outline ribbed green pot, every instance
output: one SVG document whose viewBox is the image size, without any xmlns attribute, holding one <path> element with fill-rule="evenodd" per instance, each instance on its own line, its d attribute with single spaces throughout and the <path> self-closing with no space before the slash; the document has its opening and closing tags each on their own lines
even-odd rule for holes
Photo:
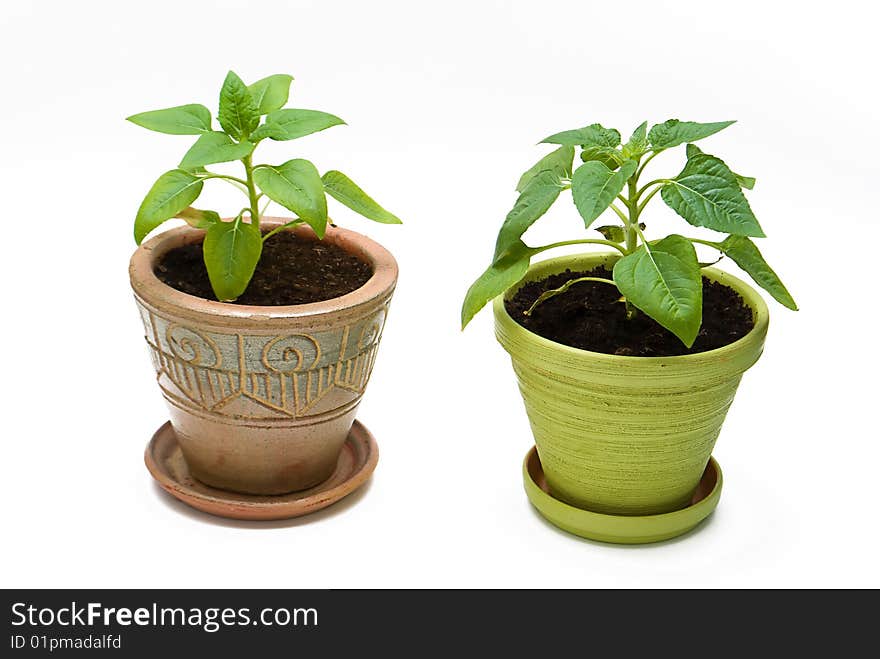
<svg viewBox="0 0 880 659">
<path fill-rule="evenodd" d="M 687 506 L 705 468 L 743 373 L 756 362 L 762 351 L 768 325 L 768 310 L 761 296 L 744 282 L 715 268 L 705 268 L 703 274 L 736 290 L 752 309 L 756 325 L 745 337 L 724 347 L 699 354 L 668 357 L 636 357 L 616 356 L 576 349 L 545 339 L 522 327 L 507 314 L 501 296 L 494 301 L 496 338 L 511 356 L 547 482 L 554 496 L 572 505 L 600 513 L 627 515 L 651 515 L 677 510 Z M 603 264 L 610 268 L 619 256 L 612 254 L 585 254 L 560 257 L 533 264 L 522 282 L 535 280 L 570 269 L 582 272 Z M 513 295 L 519 286 L 510 289 L 505 297 Z"/>
</svg>

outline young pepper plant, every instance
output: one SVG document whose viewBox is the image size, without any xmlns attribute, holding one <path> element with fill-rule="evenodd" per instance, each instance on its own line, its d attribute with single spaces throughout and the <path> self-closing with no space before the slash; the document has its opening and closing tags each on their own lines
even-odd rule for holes
<svg viewBox="0 0 880 659">
<path fill-rule="evenodd" d="M 324 237 L 328 221 L 326 194 L 367 218 L 381 223 L 400 224 L 401 220 L 378 204 L 342 172 L 331 170 L 322 175 L 311 161 L 297 158 L 278 165 L 254 164 L 253 152 L 261 140 L 289 141 L 344 123 L 338 116 L 314 110 L 285 108 L 293 78 L 285 74 L 271 75 L 248 86 L 231 70 L 225 78 L 220 93 L 218 120 L 221 130 L 214 130 L 210 109 L 197 103 L 136 114 L 126 119 L 140 126 L 166 134 L 199 136 L 177 167 L 161 175 L 141 203 L 134 222 L 134 236 L 138 245 L 152 231 L 169 219 L 181 218 L 194 227 L 205 230 L 204 261 L 214 293 L 220 301 L 234 301 L 247 288 L 261 255 L 263 243 L 276 232 L 304 223 L 311 227 L 320 240 Z M 213 179 L 222 180 L 240 189 L 247 198 L 247 203 L 231 221 L 222 221 L 218 212 L 191 207 L 202 192 L 204 182 Z M 270 200 L 295 213 L 293 220 L 264 234 L 260 228 L 260 220 Z M 205 166 L 240 160 L 245 174 L 239 177 L 208 171 Z"/>
<path fill-rule="evenodd" d="M 595 281 L 617 287 L 630 317 L 642 311 L 678 337 L 688 348 L 694 344 L 702 322 L 702 275 L 694 244 L 710 246 L 731 259 L 781 304 L 796 311 L 797 307 L 792 297 L 751 239 L 765 236 L 742 191 L 753 188 L 755 179 L 734 173 L 720 158 L 705 153 L 692 143 L 732 125 L 732 121 L 709 123 L 685 122 L 673 119 L 647 129 L 647 121 L 638 126 L 624 145 L 619 132 L 597 124 L 552 135 L 541 142 L 560 145 L 521 176 L 516 189 L 520 194 L 498 233 L 492 264 L 469 288 L 461 312 L 462 329 L 485 304 L 521 280 L 533 256 L 556 247 L 577 244 L 594 244 L 613 248 L 622 254 L 613 266 L 613 279 L 590 277 L 572 279 L 559 288 L 543 293 L 527 313 L 532 313 L 544 300 L 562 293 L 580 281 Z M 522 241 L 523 233 L 550 208 L 564 190 L 570 189 L 575 206 L 588 229 L 609 208 L 622 223 L 597 227 L 603 238 L 578 238 L 532 248 Z M 728 234 L 722 240 L 714 241 L 673 234 L 659 240 L 647 240 L 641 218 L 646 207 L 659 191 L 663 201 L 690 224 Z M 647 166 L 661 152 L 686 144 L 687 163 L 674 178 L 655 178 L 643 184 L 639 183 Z M 578 148 L 583 165 L 572 168 Z"/>
</svg>

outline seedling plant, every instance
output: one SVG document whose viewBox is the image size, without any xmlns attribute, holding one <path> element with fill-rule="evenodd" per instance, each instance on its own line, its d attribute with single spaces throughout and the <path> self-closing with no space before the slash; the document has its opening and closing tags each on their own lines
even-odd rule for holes
<svg viewBox="0 0 880 659">
<path fill-rule="evenodd" d="M 797 306 L 784 285 L 764 259 L 752 239 L 765 236 L 742 190 L 754 188 L 755 179 L 734 173 L 720 158 L 702 151 L 693 142 L 709 137 L 735 122 L 696 123 L 672 119 L 647 129 L 647 121 L 638 126 L 624 145 L 619 131 L 596 124 L 551 135 L 542 142 L 559 146 L 522 175 L 516 188 L 519 196 L 498 233 L 492 264 L 469 288 L 461 311 L 463 328 L 486 303 L 523 279 L 533 256 L 559 246 L 579 244 L 602 245 L 620 252 L 610 280 L 603 277 L 576 277 L 558 288 L 541 294 L 526 314 L 537 313 L 542 302 L 586 280 L 617 287 L 629 317 L 643 312 L 677 336 L 688 348 L 694 344 L 702 322 L 702 268 L 710 264 L 698 262 L 695 244 L 711 247 L 732 260 L 781 304 L 796 311 Z M 545 213 L 565 189 L 571 191 L 574 204 L 587 229 L 609 208 L 621 222 L 595 228 L 603 238 L 578 238 L 530 248 L 521 238 L 527 229 Z M 717 241 L 672 234 L 658 240 L 648 240 L 642 218 L 645 208 L 658 193 L 664 202 L 691 225 L 728 234 Z M 646 168 L 657 155 L 685 144 L 687 163 L 675 177 L 660 177 L 641 183 Z M 583 164 L 574 169 L 574 159 L 577 151 Z"/>
<path fill-rule="evenodd" d="M 342 172 L 331 170 L 321 175 L 313 163 L 299 157 L 278 165 L 254 164 L 254 151 L 262 140 L 289 141 L 344 123 L 338 116 L 315 110 L 285 108 L 293 78 L 285 74 L 270 75 L 248 86 L 230 70 L 221 87 L 217 119 L 221 130 L 214 129 L 210 110 L 202 104 L 190 104 L 136 114 L 127 118 L 133 123 L 160 133 L 199 136 L 177 167 L 161 175 L 141 203 L 134 222 L 134 236 L 138 245 L 151 232 L 169 219 L 181 218 L 194 227 L 205 230 L 204 261 L 214 293 L 220 301 L 234 301 L 247 288 L 261 255 L 264 242 L 277 232 L 303 223 L 310 226 L 319 239 L 323 239 L 329 223 L 326 194 L 363 216 L 380 223 L 399 224 L 401 220 L 382 207 Z M 246 205 L 229 221 L 223 221 L 216 211 L 197 209 L 192 206 L 209 180 L 220 180 L 238 187 L 247 198 Z M 266 233 L 261 232 L 260 220 L 271 200 L 296 214 L 293 220 Z M 240 160 L 244 175 L 240 177 L 209 171 L 206 166 Z"/>
</svg>

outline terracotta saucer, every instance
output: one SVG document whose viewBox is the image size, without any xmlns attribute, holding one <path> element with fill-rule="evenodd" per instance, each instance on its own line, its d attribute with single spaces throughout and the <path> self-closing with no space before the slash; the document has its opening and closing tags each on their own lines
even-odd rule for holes
<svg viewBox="0 0 880 659">
<path fill-rule="evenodd" d="M 536 448 L 532 446 L 523 463 L 523 477 L 525 489 L 529 500 L 542 516 L 556 526 L 575 535 L 589 539 L 618 544 L 643 544 L 662 541 L 681 535 L 694 528 L 714 511 L 719 501 L 723 483 L 721 468 L 715 459 L 711 457 L 689 506 L 669 513 L 644 516 L 631 516 L 604 514 L 578 508 L 554 498 L 549 489 Z"/>
<path fill-rule="evenodd" d="M 271 520 L 293 518 L 320 510 L 344 498 L 366 482 L 376 467 L 378 460 L 378 447 L 372 435 L 362 423 L 355 421 L 340 454 L 336 469 L 329 479 L 312 488 L 282 495 L 265 496 L 244 494 L 213 488 L 198 481 L 191 476 L 170 423 L 166 422 L 157 430 L 145 451 L 145 463 L 151 474 L 165 491 L 181 501 L 199 510 L 223 517 L 247 520 Z"/>
</svg>

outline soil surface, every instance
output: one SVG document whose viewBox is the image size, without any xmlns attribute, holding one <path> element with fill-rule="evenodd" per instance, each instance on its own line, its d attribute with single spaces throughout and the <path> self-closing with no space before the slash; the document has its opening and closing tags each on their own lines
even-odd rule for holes
<svg viewBox="0 0 880 659">
<path fill-rule="evenodd" d="M 325 242 L 295 237 L 292 232 L 283 231 L 274 235 L 264 243 L 261 257 L 248 288 L 233 304 L 272 306 L 311 303 L 335 298 L 353 291 L 365 284 L 372 275 L 371 266 L 336 246 Z M 203 259 L 203 247 L 200 242 L 169 250 L 153 269 L 156 276 L 166 284 L 184 293 L 211 300 L 215 300 Z"/>
<path fill-rule="evenodd" d="M 541 280 L 525 283 L 505 305 L 508 313 L 522 326 L 543 337 L 568 346 L 595 352 L 626 356 L 668 356 L 698 353 L 718 348 L 738 340 L 750 331 L 754 325 L 752 313 L 737 292 L 726 286 L 703 278 L 703 323 L 693 346 L 689 349 L 674 335 L 643 313 L 630 320 L 626 319 L 626 308 L 616 287 L 598 282 L 584 282 L 573 285 L 568 291 L 542 302 L 529 317 L 524 314 L 542 292 L 560 287 L 570 279 L 587 276 L 612 279 L 612 272 L 601 266 L 590 271 L 574 272 L 568 270 Z"/>
</svg>

